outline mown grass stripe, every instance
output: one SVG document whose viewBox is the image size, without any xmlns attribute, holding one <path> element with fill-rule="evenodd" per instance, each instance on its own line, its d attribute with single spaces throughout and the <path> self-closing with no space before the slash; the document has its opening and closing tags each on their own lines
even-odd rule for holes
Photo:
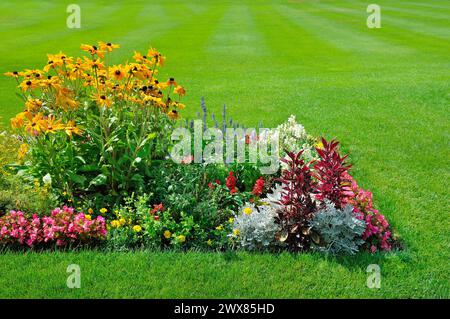
<svg viewBox="0 0 450 319">
<path fill-rule="evenodd" d="M 395 6 L 387 7 L 380 4 L 382 27 L 399 27 L 409 31 L 413 31 L 419 33 L 441 37 L 444 39 L 450 38 L 450 24 L 447 17 L 443 23 L 432 21 L 428 18 L 421 17 L 420 15 L 414 14 L 420 12 L 420 9 L 409 11 L 410 13 L 406 14 L 399 10 L 395 10 Z M 360 18 L 360 22 L 365 22 L 365 20 L 370 13 L 366 13 L 366 5 L 359 5 L 355 6 L 354 2 L 348 0 L 344 2 L 345 7 L 339 5 L 338 7 L 328 4 L 321 3 L 317 5 L 329 11 L 348 13 Z"/>
<path fill-rule="evenodd" d="M 367 32 L 374 31 L 379 31 L 377 32 L 372 32 L 373 36 L 388 42 L 401 45 L 413 49 L 422 54 L 434 54 L 439 55 L 442 51 L 443 46 L 447 47 L 450 43 L 435 35 L 425 35 L 415 30 L 410 30 L 403 28 L 386 26 L 386 24 L 379 29 L 368 29 L 365 23 L 366 23 L 367 15 L 365 11 L 360 11 L 354 10 L 352 5 L 348 5 L 350 6 L 349 10 L 342 10 L 339 15 L 329 10 L 319 10 L 314 13 L 319 16 L 331 19 L 337 26 L 344 25 L 356 25 L 362 29 L 366 28 Z M 329 6 L 323 4 L 315 3 L 314 6 L 325 8 Z M 343 20 L 343 16 L 349 17 Z"/>
</svg>

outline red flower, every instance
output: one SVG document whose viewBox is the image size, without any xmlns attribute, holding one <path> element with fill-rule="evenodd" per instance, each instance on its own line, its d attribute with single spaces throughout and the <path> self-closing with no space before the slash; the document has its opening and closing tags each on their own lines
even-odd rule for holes
<svg viewBox="0 0 450 319">
<path fill-rule="evenodd" d="M 237 193 L 236 192 L 236 179 L 233 175 L 233 172 L 231 171 L 230 170 L 229 175 L 226 180 L 226 185 L 228 189 L 229 189 L 231 194 Z"/>
<path fill-rule="evenodd" d="M 264 181 L 263 177 L 260 177 L 255 183 L 254 188 L 253 186 L 252 194 L 256 196 L 260 196 L 262 194 L 264 186 Z"/>
<path fill-rule="evenodd" d="M 156 213 L 156 212 L 160 212 L 164 211 L 164 207 L 162 203 L 158 204 L 153 205 L 153 209 L 150 211 L 150 215 L 151 213 L 152 215 Z"/>
<path fill-rule="evenodd" d="M 155 221 L 158 221 L 159 220 L 159 216 L 157 215 L 155 215 L 154 218 Z"/>
</svg>

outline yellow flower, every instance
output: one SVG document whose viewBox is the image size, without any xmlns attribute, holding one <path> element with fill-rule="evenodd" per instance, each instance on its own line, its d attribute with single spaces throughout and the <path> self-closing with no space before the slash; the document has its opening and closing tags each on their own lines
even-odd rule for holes
<svg viewBox="0 0 450 319">
<path fill-rule="evenodd" d="M 126 224 L 126 220 L 124 218 L 120 218 L 119 221 L 120 225 L 122 226 Z"/>
<path fill-rule="evenodd" d="M 37 99 L 28 98 L 28 99 L 25 104 L 27 111 L 31 112 L 35 112 L 39 110 L 42 107 L 43 103 L 41 100 Z"/>
<path fill-rule="evenodd" d="M 113 51 L 113 49 L 120 48 L 120 45 L 111 43 L 110 42 L 106 43 L 100 41 L 99 44 L 100 50 L 104 51 L 108 51 L 109 52 Z"/>
<path fill-rule="evenodd" d="M 105 95 L 103 94 L 98 94 L 93 97 L 93 98 L 98 104 L 98 105 L 102 106 L 109 107 L 112 105 L 112 100 Z"/>
<path fill-rule="evenodd" d="M 114 228 L 116 228 L 120 227 L 120 222 L 118 220 L 114 220 L 111 222 L 111 226 Z"/>
<path fill-rule="evenodd" d="M 179 118 L 179 114 L 176 110 L 172 110 L 166 115 L 168 115 L 170 119 L 175 120 L 177 120 Z"/>
<path fill-rule="evenodd" d="M 108 210 L 105 208 L 101 208 L 100 211 L 101 214 L 105 214 Z"/>
<path fill-rule="evenodd" d="M 157 51 L 153 48 L 150 48 L 148 51 L 147 56 L 152 58 L 154 63 L 159 66 L 163 66 L 165 59 L 165 57 L 163 56 Z"/>
<path fill-rule="evenodd" d="M 252 208 L 251 207 L 248 207 L 244 208 L 243 212 L 247 215 L 250 215 L 252 212 Z"/>
<path fill-rule="evenodd" d="M 177 84 L 174 78 L 171 78 L 166 82 L 167 86 L 177 86 Z"/>
<path fill-rule="evenodd" d="M 42 123 L 43 125 L 43 132 L 44 130 L 46 134 L 48 133 L 52 133 L 52 134 L 56 133 L 56 132 L 64 129 L 64 125 L 62 124 L 61 123 L 61 118 L 60 120 L 56 120 L 56 118 L 52 115 L 50 115 L 45 121 L 44 119 Z"/>
<path fill-rule="evenodd" d="M 177 238 L 180 243 L 184 243 L 186 240 L 185 236 L 183 235 L 179 235 Z"/>
<path fill-rule="evenodd" d="M 29 79 L 22 81 L 19 85 L 19 87 L 24 91 L 31 90 L 29 89 L 34 89 L 38 87 L 38 82 L 36 80 L 31 80 Z"/>
<path fill-rule="evenodd" d="M 170 231 L 168 230 L 167 229 L 164 233 L 164 237 L 167 239 L 169 239 L 171 236 L 172 235 Z"/>
<path fill-rule="evenodd" d="M 98 50 L 97 46 L 93 45 L 82 44 L 80 47 L 81 49 L 82 50 L 91 54 L 91 55 L 95 55 L 96 53 L 99 57 L 103 58 L 104 56 L 104 52 L 100 50 Z"/>
<path fill-rule="evenodd" d="M 184 96 L 186 93 L 185 89 L 183 87 L 179 86 L 177 86 L 176 88 L 175 86 L 174 92 L 179 95 L 182 96 Z"/>
<path fill-rule="evenodd" d="M 126 74 L 126 70 L 119 65 L 120 66 L 114 66 L 109 68 L 109 72 L 112 76 L 115 79 L 119 81 L 123 79 L 123 78 Z"/>
<path fill-rule="evenodd" d="M 26 143 L 22 143 L 19 148 L 18 152 L 18 156 L 19 160 L 23 160 L 25 157 L 29 149 L 28 145 Z"/>
<path fill-rule="evenodd" d="M 56 99 L 56 105 L 61 107 L 62 108 L 66 111 L 68 110 L 66 109 L 76 109 L 78 105 L 77 101 L 73 99 L 74 95 L 73 91 L 67 88 L 61 88 L 57 90 Z"/>
<path fill-rule="evenodd" d="M 70 120 L 66 125 L 64 129 L 64 130 L 69 137 L 72 138 L 73 134 L 75 134 L 81 136 L 82 134 L 82 130 L 78 128 L 73 120 Z"/>
<path fill-rule="evenodd" d="M 29 113 L 28 112 L 27 116 L 29 120 L 27 124 L 26 123 L 25 128 L 30 134 L 37 135 L 44 129 L 45 129 L 45 122 L 43 118 L 42 114 L 39 113 L 33 116 Z"/>
<path fill-rule="evenodd" d="M 316 148 L 323 149 L 324 146 L 322 142 L 320 141 L 314 144 L 314 145 Z"/>
<path fill-rule="evenodd" d="M 87 214 L 85 215 L 85 219 L 90 221 L 92 219 L 91 215 Z"/>
<path fill-rule="evenodd" d="M 88 211 L 89 214 L 93 214 L 94 212 L 95 211 L 91 208 L 89 208 Z"/>
<path fill-rule="evenodd" d="M 85 57 L 84 58 L 83 68 L 88 69 L 103 70 L 105 67 L 103 63 L 98 59 L 92 59 L 92 60 Z"/>
<path fill-rule="evenodd" d="M 222 231 L 223 230 L 223 226 L 221 225 L 220 225 L 216 227 L 216 230 Z"/>
<path fill-rule="evenodd" d="M 233 233 L 235 236 L 239 236 L 240 232 L 240 230 L 239 229 L 235 229 L 234 228 Z"/>
<path fill-rule="evenodd" d="M 229 222 L 231 225 L 234 221 L 234 218 L 232 217 L 229 218 Z"/>
<path fill-rule="evenodd" d="M 134 232 L 137 232 L 135 233 L 141 232 L 142 228 L 140 225 L 134 225 L 136 226 L 132 226 L 134 227 L 132 228 Z"/>
<path fill-rule="evenodd" d="M 146 62 L 147 58 L 146 56 L 142 56 L 141 53 L 135 51 L 133 57 L 133 59 L 137 62 Z"/>
<path fill-rule="evenodd" d="M 14 71 L 12 72 L 8 72 L 4 73 L 5 76 L 9 76 L 17 78 L 20 74 L 21 75 L 18 71 Z"/>
<path fill-rule="evenodd" d="M 213 245 L 212 244 L 212 240 L 210 239 L 208 239 L 207 244 L 209 246 Z"/>
</svg>

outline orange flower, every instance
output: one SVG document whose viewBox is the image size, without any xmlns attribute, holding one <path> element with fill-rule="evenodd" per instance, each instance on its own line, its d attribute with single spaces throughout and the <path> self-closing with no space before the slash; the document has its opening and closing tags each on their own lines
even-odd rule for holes
<svg viewBox="0 0 450 319">
<path fill-rule="evenodd" d="M 135 51 L 133 57 L 133 58 L 136 62 L 143 63 L 147 62 L 147 58 L 146 56 L 142 56 L 141 53 Z"/>
<path fill-rule="evenodd" d="M 14 128 L 21 128 L 24 124 L 25 120 L 28 118 L 30 118 L 31 113 L 27 111 L 19 113 L 15 116 L 15 117 L 11 119 L 11 126 Z"/>
<path fill-rule="evenodd" d="M 116 65 L 109 68 L 109 72 L 112 76 L 115 79 L 119 81 L 123 79 L 123 78 L 126 74 L 126 70 L 120 65 L 116 66 Z"/>
<path fill-rule="evenodd" d="M 66 125 L 64 129 L 67 135 L 71 138 L 72 138 L 73 134 L 75 134 L 81 136 L 82 134 L 82 130 L 78 128 L 73 120 L 70 120 Z"/>
<path fill-rule="evenodd" d="M 38 82 L 36 80 L 28 79 L 23 81 L 19 84 L 19 87 L 24 91 L 25 91 L 37 88 L 38 86 Z"/>
<path fill-rule="evenodd" d="M 24 159 L 29 149 L 28 145 L 26 143 L 22 143 L 19 148 L 18 151 L 18 158 L 21 162 Z"/>
<path fill-rule="evenodd" d="M 168 115 L 170 119 L 175 120 L 179 119 L 179 114 L 176 110 L 172 110 L 166 115 Z"/>
<path fill-rule="evenodd" d="M 60 52 L 59 54 L 47 54 L 48 58 L 48 60 L 47 64 L 44 68 L 44 71 L 47 72 L 51 69 L 49 68 L 55 68 L 64 64 L 66 57 L 66 55 Z"/>
<path fill-rule="evenodd" d="M 98 69 L 96 70 L 104 69 L 104 64 L 98 59 L 91 59 L 84 57 L 85 61 L 83 64 L 84 67 L 88 69 L 88 68 L 93 69 Z"/>
<path fill-rule="evenodd" d="M 180 97 L 185 95 L 186 93 L 185 89 L 183 87 L 179 86 L 177 86 L 176 88 L 175 86 L 174 93 L 175 93 L 179 95 L 180 95 Z"/>
<path fill-rule="evenodd" d="M 170 78 L 166 83 L 168 86 L 172 86 L 170 85 L 176 86 L 177 84 L 174 78 Z"/>
<path fill-rule="evenodd" d="M 98 50 L 97 46 L 93 45 L 82 44 L 80 47 L 81 49 L 82 50 L 91 54 L 92 55 L 96 55 L 101 58 L 105 57 L 104 56 L 104 52 L 100 50 Z"/>
<path fill-rule="evenodd" d="M 44 130 L 46 134 L 48 133 L 52 133 L 52 134 L 56 133 L 56 132 L 64 129 L 64 125 L 62 123 L 61 125 L 61 120 L 56 120 L 54 116 L 52 115 L 50 115 L 47 119 L 42 121 L 43 128 L 43 132 Z"/>
<path fill-rule="evenodd" d="M 35 112 L 39 110 L 42 107 L 43 103 L 42 101 L 38 99 L 28 98 L 28 99 L 25 104 L 27 111 L 31 112 Z"/>
<path fill-rule="evenodd" d="M 107 97 L 106 95 L 102 94 L 98 94 L 94 96 L 94 100 L 96 101 L 99 106 L 106 107 L 110 107 L 112 104 L 112 100 Z"/>
<path fill-rule="evenodd" d="M 148 52 L 147 56 L 153 58 L 153 63 L 156 63 L 156 65 L 161 66 L 163 66 L 165 61 L 165 57 L 163 56 L 157 51 L 153 48 L 150 48 L 148 51 Z"/>
<path fill-rule="evenodd" d="M 9 76 L 13 77 L 18 78 L 19 75 L 21 75 L 18 71 L 14 71 L 12 72 L 8 72 L 4 73 L 5 76 Z"/>
<path fill-rule="evenodd" d="M 119 45 L 110 43 L 111 42 L 105 43 L 100 41 L 99 44 L 100 50 L 105 51 L 111 52 L 114 50 L 112 49 L 120 48 L 120 46 Z"/>
<path fill-rule="evenodd" d="M 78 102 L 73 99 L 74 93 L 70 89 L 66 88 L 61 88 L 61 89 L 57 91 L 56 98 L 56 105 L 61 107 L 65 110 L 69 109 L 73 109 L 77 108 L 78 104 Z"/>
<path fill-rule="evenodd" d="M 27 112 L 26 116 L 28 120 L 25 126 L 25 130 L 27 130 L 30 134 L 37 135 L 44 129 L 45 129 L 45 125 L 42 114 L 39 113 L 33 116 L 32 117 L 31 113 Z"/>
</svg>

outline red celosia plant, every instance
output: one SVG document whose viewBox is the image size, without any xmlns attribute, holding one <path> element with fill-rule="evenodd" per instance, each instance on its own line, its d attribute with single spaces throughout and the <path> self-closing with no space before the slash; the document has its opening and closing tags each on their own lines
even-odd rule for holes
<svg viewBox="0 0 450 319">
<path fill-rule="evenodd" d="M 252 191 L 252 194 L 256 196 L 261 196 L 263 192 L 264 188 L 264 186 L 265 182 L 263 177 L 261 177 L 256 180 L 258 181 L 256 181 Z"/>
<path fill-rule="evenodd" d="M 335 140 L 328 142 L 323 138 L 322 139 L 323 148 L 316 148 L 320 158 L 314 166 L 315 172 L 314 176 L 318 181 L 315 190 L 317 199 L 323 202 L 326 199 L 330 200 L 337 208 L 341 209 L 345 205 L 346 199 L 350 190 L 350 181 L 347 177 L 347 173 L 351 166 L 345 162 L 348 155 L 342 156 L 339 153 L 338 148 L 339 142 Z"/>
<path fill-rule="evenodd" d="M 313 216 L 317 208 L 315 203 L 312 198 L 312 194 L 314 193 L 315 183 L 309 164 L 306 164 L 302 158 L 303 150 L 298 153 L 287 152 L 287 158 L 281 159 L 287 166 L 279 180 L 282 184 L 282 192 L 281 201 L 279 202 L 284 208 L 278 212 L 277 221 L 281 224 L 283 232 L 280 240 L 286 242 L 289 247 L 294 250 L 304 250 L 309 248 L 310 239 L 308 222 Z"/>
<path fill-rule="evenodd" d="M 105 239 L 107 234 L 105 220 L 101 215 L 94 219 L 89 216 L 82 213 L 76 214 L 73 208 L 67 207 L 53 209 L 51 216 L 46 216 L 41 218 L 35 215 L 28 219 L 21 211 L 12 211 L 0 218 L 0 244 L 4 245 L 6 244 L 15 246 L 26 245 L 30 247 L 55 244 L 58 246 L 65 246 L 69 244 L 80 244 L 91 243 L 96 240 L 100 240 Z"/>
<path fill-rule="evenodd" d="M 373 206 L 372 199 L 373 195 L 370 191 L 366 191 L 358 186 L 356 182 L 351 175 L 346 174 L 345 178 L 350 181 L 350 190 L 348 193 L 349 196 L 346 202 L 354 207 L 354 212 L 357 214 L 358 218 L 365 220 L 366 224 L 366 228 L 363 234 L 363 240 L 365 240 L 367 245 L 371 252 L 376 252 L 378 249 L 390 251 L 392 246 L 392 241 L 390 227 L 385 217 L 376 210 Z"/>
<path fill-rule="evenodd" d="M 230 170 L 229 175 L 226 179 L 226 185 L 228 189 L 229 189 L 231 194 L 233 194 L 237 192 L 236 185 L 237 180 L 236 179 L 234 176 L 232 170 L 231 172 Z"/>
</svg>

